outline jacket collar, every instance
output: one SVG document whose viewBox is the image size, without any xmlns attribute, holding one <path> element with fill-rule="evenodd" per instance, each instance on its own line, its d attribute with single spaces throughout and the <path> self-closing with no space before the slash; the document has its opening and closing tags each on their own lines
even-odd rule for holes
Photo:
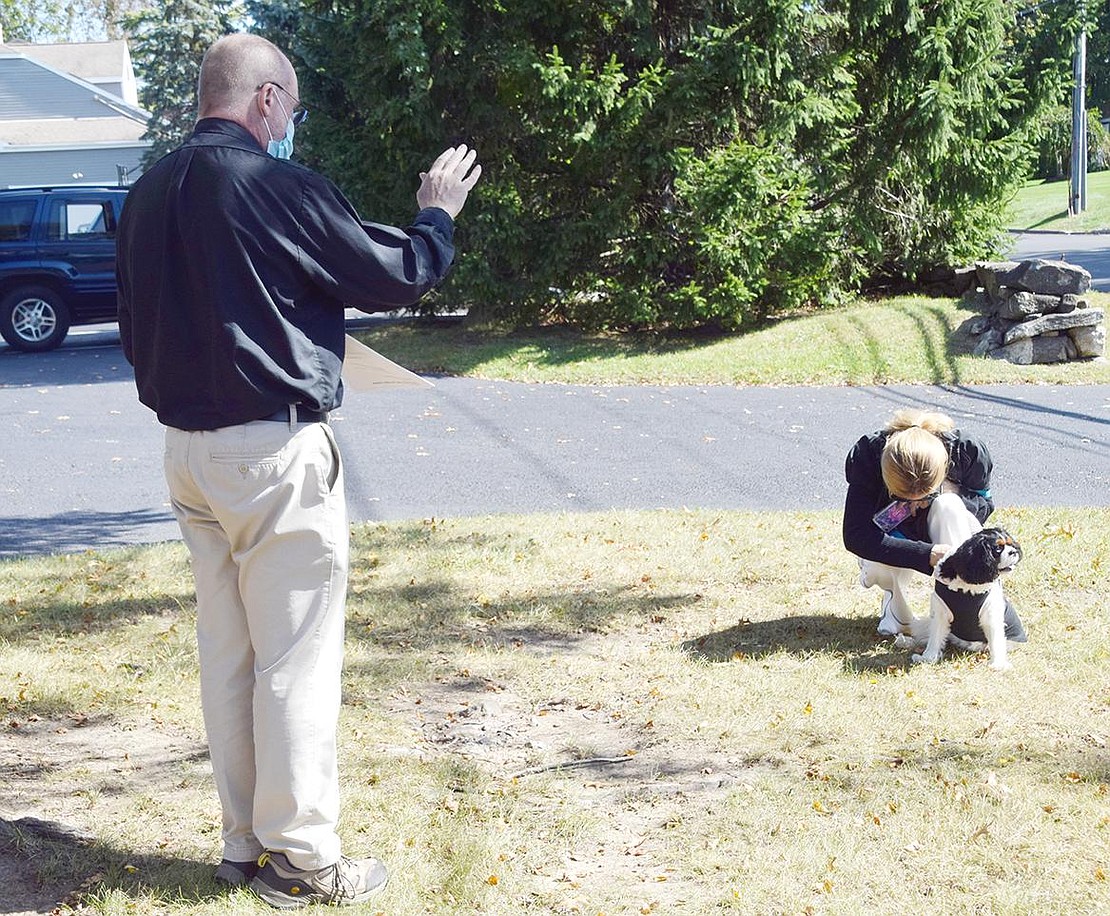
<svg viewBox="0 0 1110 916">
<path fill-rule="evenodd" d="M 256 152 L 260 151 L 265 152 L 251 133 L 238 123 L 220 118 L 206 118 L 198 121 L 187 143 L 191 145 L 212 145 L 231 146 Z"/>
</svg>

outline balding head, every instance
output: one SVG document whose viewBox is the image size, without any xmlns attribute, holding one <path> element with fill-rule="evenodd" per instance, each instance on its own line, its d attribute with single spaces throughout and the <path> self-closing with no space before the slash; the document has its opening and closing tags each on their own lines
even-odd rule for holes
<svg viewBox="0 0 1110 916">
<path fill-rule="evenodd" d="M 249 130 L 264 148 L 268 137 L 284 135 L 285 129 L 281 108 L 288 112 L 292 111 L 291 98 L 285 97 L 278 106 L 272 86 L 279 86 L 290 96 L 297 97 L 298 87 L 296 74 L 286 55 L 271 42 L 257 35 L 239 33 L 221 37 L 209 48 L 202 61 L 198 83 L 198 118 L 223 118 L 237 122 Z"/>
<path fill-rule="evenodd" d="M 203 118 L 207 109 L 233 110 L 246 106 L 259 85 L 273 80 L 284 86 L 293 81 L 293 68 L 284 54 L 273 44 L 260 36 L 240 33 L 223 37 L 212 45 L 203 58 L 198 85 L 198 107 Z"/>
</svg>

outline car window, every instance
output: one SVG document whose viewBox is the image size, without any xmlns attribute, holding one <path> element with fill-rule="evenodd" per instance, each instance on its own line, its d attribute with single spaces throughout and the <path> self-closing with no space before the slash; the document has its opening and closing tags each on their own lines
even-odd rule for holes
<svg viewBox="0 0 1110 916">
<path fill-rule="evenodd" d="M 48 225 L 48 237 L 54 240 L 109 238 L 114 237 L 115 221 L 110 201 L 53 201 Z"/>
<path fill-rule="evenodd" d="M 30 239 L 33 219 L 36 207 L 36 200 L 24 198 L 8 200 L 0 199 L 0 241 L 26 241 Z"/>
</svg>

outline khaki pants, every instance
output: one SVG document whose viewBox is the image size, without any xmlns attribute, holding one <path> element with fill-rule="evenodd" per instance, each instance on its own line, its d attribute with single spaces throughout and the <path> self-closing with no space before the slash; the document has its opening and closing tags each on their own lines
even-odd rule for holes
<svg viewBox="0 0 1110 916">
<path fill-rule="evenodd" d="M 223 812 L 223 858 L 242 862 L 257 858 L 264 849 L 281 852 L 299 869 L 316 869 L 335 863 L 341 854 L 336 828 L 339 811 L 336 735 L 339 710 L 349 538 L 341 462 L 332 431 L 327 425 L 257 421 L 210 431 L 166 430 L 165 470 L 174 510 L 191 557 L 197 597 L 197 627 L 202 703 L 213 769 Z"/>
</svg>

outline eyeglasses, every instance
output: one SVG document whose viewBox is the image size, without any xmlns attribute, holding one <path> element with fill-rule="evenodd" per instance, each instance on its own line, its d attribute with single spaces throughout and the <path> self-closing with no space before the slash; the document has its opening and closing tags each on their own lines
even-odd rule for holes
<svg viewBox="0 0 1110 916">
<path fill-rule="evenodd" d="M 310 111 L 291 93 L 277 82 L 272 80 L 263 83 L 256 87 L 256 92 L 262 90 L 267 84 L 272 85 L 279 89 L 289 97 L 294 103 L 294 105 L 291 117 L 294 127 L 298 127 L 306 121 Z"/>
</svg>

